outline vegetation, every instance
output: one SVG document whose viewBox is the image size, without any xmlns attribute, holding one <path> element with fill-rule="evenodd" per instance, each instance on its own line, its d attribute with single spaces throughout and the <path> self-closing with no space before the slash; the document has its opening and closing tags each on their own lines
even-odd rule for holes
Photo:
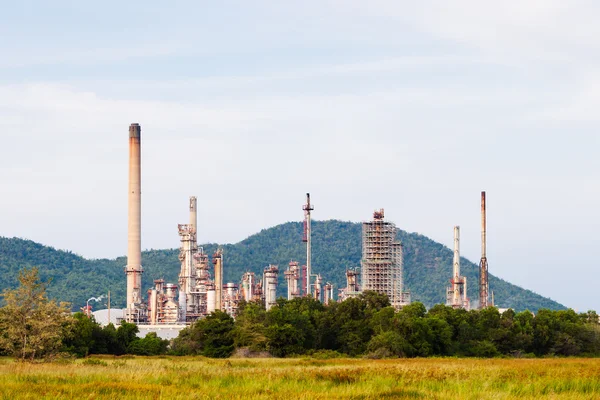
<svg viewBox="0 0 600 400">
<path fill-rule="evenodd" d="M 16 289 L 3 291 L 4 305 L 0 310 L 0 352 L 23 360 L 50 359 L 57 356 L 61 352 L 68 352 L 82 357 L 91 354 L 125 354 L 150 355 L 165 354 L 169 342 L 157 337 L 155 333 L 148 333 L 144 339 L 137 338 L 138 328 L 135 324 L 122 323 L 117 329 L 111 324 L 102 328 L 94 320 L 79 312 L 72 315 L 66 303 L 57 303 L 46 296 L 47 283 L 41 282 L 36 268 L 22 270 L 19 274 L 19 285 Z"/>
<path fill-rule="evenodd" d="M 18 275 L 19 269 L 23 267 L 39 266 L 42 279 L 52 278 L 53 284 L 48 293 L 51 297 L 71 302 L 75 311 L 84 306 L 87 298 L 111 291 L 114 307 L 123 307 L 125 296 L 125 279 L 122 267 L 127 264 L 124 256 L 116 259 L 87 260 L 70 252 L 61 251 L 22 239 L 0 238 L 0 289 L 10 287 Z M 278 264 L 282 272 L 292 258 L 305 263 L 305 247 L 301 241 L 302 227 L 300 223 L 289 222 L 262 231 L 238 243 L 224 246 L 225 281 L 238 282 L 243 272 L 250 270 L 261 276 L 263 268 L 269 264 Z M 452 250 L 421 235 L 400 231 L 398 237 L 404 243 L 406 287 L 411 290 L 413 299 L 429 307 L 445 301 L 445 291 L 452 269 Z M 359 266 L 361 255 L 361 226 L 357 223 L 334 221 L 314 221 L 312 226 L 313 240 L 313 269 L 337 288 L 345 286 L 345 268 Z M 490 286 L 495 294 L 496 303 L 503 307 L 521 311 L 528 309 L 535 312 L 542 308 L 556 310 L 567 309 L 560 304 L 490 275 Z M 152 280 L 161 277 L 170 282 L 176 282 L 179 271 L 178 249 L 145 251 L 142 256 L 145 272 L 143 276 L 143 287 L 152 287 Z M 476 264 L 462 258 L 462 271 L 471 283 L 477 282 L 478 270 Z M 471 299 L 478 299 L 477 285 L 469 284 L 469 295 Z M 212 254 L 217 248 L 216 244 L 203 245 L 207 253 Z M 283 274 L 280 274 L 280 295 L 284 294 L 286 290 Z"/>
<path fill-rule="evenodd" d="M 261 303 L 242 303 L 236 321 L 224 312 L 218 311 L 184 329 L 171 344 L 169 352 L 174 355 L 200 355 L 213 358 L 227 358 L 237 349 L 280 357 L 316 354 L 319 359 L 344 355 L 376 358 L 450 356 L 494 357 L 501 355 L 518 357 L 556 355 L 563 356 L 600 355 L 600 327 L 596 312 L 577 314 L 572 310 L 562 311 L 540 310 L 536 316 L 528 311 L 517 313 L 510 309 L 501 315 L 497 309 L 490 307 L 480 311 L 469 311 L 438 305 L 427 311 L 424 305 L 418 302 L 404 307 L 398 312 L 392 308 L 386 295 L 367 291 L 357 297 L 327 306 L 309 297 L 288 301 L 282 298 L 267 312 Z M 82 313 L 70 314 L 67 304 L 58 304 L 46 297 L 46 284 L 39 281 L 37 268 L 20 272 L 20 287 L 4 292 L 5 305 L 0 310 L 0 351 L 22 359 L 50 358 L 61 351 L 83 357 L 93 354 L 112 354 L 159 355 L 168 352 L 169 342 L 150 332 L 144 339 L 138 337 L 138 326 L 124 322 L 116 329 L 112 324 L 102 327 Z"/>
<path fill-rule="evenodd" d="M 0 310 L 0 349 L 6 353 L 19 358 L 31 360 L 38 358 L 51 356 L 57 353 L 61 346 L 63 337 L 67 336 L 71 320 L 68 305 L 64 303 L 59 304 L 47 298 L 46 291 L 46 284 L 39 281 L 38 270 L 34 268 L 30 270 L 24 270 L 19 273 L 20 286 L 12 290 L 5 290 L 2 295 L 5 304 Z"/>
<path fill-rule="evenodd" d="M 592 399 L 600 397 L 600 359 L 498 359 L 490 360 L 439 358 L 392 360 L 342 359 L 323 360 L 307 359 L 239 359 L 217 360 L 200 357 L 125 358 L 113 357 L 100 357 L 81 360 L 62 359 L 52 363 L 27 365 L 0 358 L 0 397 L 10 399 L 92 398 L 97 399 L 178 399 L 201 398 L 254 399 L 380 399 L 384 398 L 451 399 L 479 400 L 484 399 Z"/>
<path fill-rule="evenodd" d="M 144 338 L 140 338 L 136 335 L 139 331 L 137 325 L 123 322 L 115 329 L 113 323 L 103 327 L 96 323 L 93 318 L 89 318 L 82 313 L 77 313 L 73 315 L 74 324 L 71 331 L 66 334 L 63 338 L 63 345 L 62 350 L 80 357 L 84 357 L 93 354 L 103 354 L 122 355 L 126 354 L 143 355 L 156 355 L 165 354 L 170 341 L 159 338 L 154 332 L 148 333 Z"/>
<path fill-rule="evenodd" d="M 480 311 L 469 311 L 438 305 L 427 311 L 423 303 L 414 303 L 397 312 L 389 304 L 387 296 L 372 292 L 364 292 L 358 297 L 327 306 L 310 298 L 304 298 L 288 301 L 281 298 L 269 311 L 265 311 L 262 305 L 254 303 L 243 304 L 235 322 L 224 313 L 218 312 L 182 331 L 173 344 L 173 353 L 180 355 L 203 355 L 211 357 L 229 357 L 235 349 L 245 348 L 252 352 L 266 352 L 277 357 L 318 354 L 331 355 L 366 356 L 372 358 L 445 356 L 488 357 L 504 356 L 517 357 L 600 355 L 600 327 L 596 312 L 578 314 L 571 310 L 561 311 L 540 310 L 535 317 L 530 311 L 515 313 L 512 309 L 500 314 L 496 308 L 490 307 Z"/>
</svg>

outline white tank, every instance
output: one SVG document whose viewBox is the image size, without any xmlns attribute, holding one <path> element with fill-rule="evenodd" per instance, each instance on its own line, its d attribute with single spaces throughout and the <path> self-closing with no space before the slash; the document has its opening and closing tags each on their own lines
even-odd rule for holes
<svg viewBox="0 0 600 400">
<path fill-rule="evenodd" d="M 175 299 L 177 295 L 177 285 L 170 283 L 168 283 L 164 285 L 165 290 L 165 294 L 168 299 Z"/>
<path fill-rule="evenodd" d="M 213 289 L 209 289 L 207 292 L 207 313 L 212 313 L 216 308 L 216 291 Z"/>
</svg>

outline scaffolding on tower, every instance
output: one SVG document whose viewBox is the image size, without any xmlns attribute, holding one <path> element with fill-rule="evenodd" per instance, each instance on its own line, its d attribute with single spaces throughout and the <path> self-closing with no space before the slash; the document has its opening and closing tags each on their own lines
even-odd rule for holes
<svg viewBox="0 0 600 400">
<path fill-rule="evenodd" d="M 403 250 L 401 242 L 396 241 L 397 228 L 394 224 L 384 220 L 384 209 L 374 212 L 372 221 L 363 223 L 361 274 L 361 281 L 362 291 L 370 290 L 387 294 L 392 306 L 398 309 L 405 305 L 410 304 L 410 292 L 403 290 Z"/>
</svg>

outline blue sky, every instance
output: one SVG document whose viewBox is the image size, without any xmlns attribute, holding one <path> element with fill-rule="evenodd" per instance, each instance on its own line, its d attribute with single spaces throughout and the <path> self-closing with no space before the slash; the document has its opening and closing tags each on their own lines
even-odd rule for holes
<svg viewBox="0 0 600 400">
<path fill-rule="evenodd" d="M 345 1 L 323 0 L 297 3 L 268 1 L 174 2 L 167 7 L 159 2 L 13 2 L 4 4 L 0 16 L 0 168 L 4 196 L 0 196 L 0 235 L 24 237 L 90 257 L 114 257 L 126 253 L 127 126 L 134 121 L 143 125 L 143 248 L 178 247 L 176 224 L 187 220 L 187 196 L 199 196 L 200 241 L 236 242 L 268 226 L 302 218 L 303 193 L 312 192 L 316 219 L 368 220 L 374 208 L 385 207 L 387 216 L 405 231 L 419 232 L 451 247 L 454 224 L 461 226 L 463 255 L 476 262 L 479 257 L 479 191 L 488 191 L 488 251 L 491 273 L 580 310 L 600 309 L 598 261 L 600 211 L 599 110 L 600 102 L 600 27 L 597 23 L 600 7 L 590 1 L 489 2 L 485 1 Z"/>
</svg>

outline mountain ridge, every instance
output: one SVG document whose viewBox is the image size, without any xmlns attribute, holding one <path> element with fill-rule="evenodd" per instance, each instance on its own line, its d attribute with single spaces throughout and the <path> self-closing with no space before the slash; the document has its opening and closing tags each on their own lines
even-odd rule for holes
<svg viewBox="0 0 600 400">
<path fill-rule="evenodd" d="M 0 289 L 15 286 L 19 269 L 23 267 L 39 266 L 42 280 L 52 279 L 48 293 L 55 298 L 71 302 L 74 310 L 82 306 L 88 298 L 97 297 L 111 290 L 112 307 L 124 306 L 126 257 L 88 259 L 66 250 L 59 250 L 25 239 L 0 237 Z M 263 268 L 270 264 L 279 265 L 279 294 L 283 295 L 286 291 L 283 273 L 291 259 L 305 263 L 305 246 L 302 242 L 302 222 L 287 222 L 260 231 L 237 243 L 220 245 L 212 243 L 202 245 L 209 256 L 219 247 L 224 248 L 224 281 L 238 283 L 244 271 L 250 270 L 261 277 Z M 452 250 L 441 244 L 421 234 L 399 230 L 398 235 L 404 246 L 404 280 L 406 289 L 411 290 L 413 301 L 421 301 L 428 307 L 445 301 L 445 291 L 452 272 Z M 361 250 L 361 223 L 335 220 L 320 221 L 316 220 L 312 224 L 313 272 L 322 274 L 324 282 L 333 282 L 337 297 L 337 290 L 345 285 L 345 268 L 360 266 Z M 565 309 L 564 305 L 526 289 L 517 286 L 490 274 L 490 289 L 494 291 L 497 305 L 501 307 L 512 308 L 518 311 L 528 309 L 535 311 L 540 308 Z M 176 284 L 179 271 L 178 249 L 152 249 L 142 252 L 142 263 L 145 271 L 143 275 L 143 288 L 150 288 L 153 279 L 163 278 Z M 468 294 L 472 300 L 478 299 L 478 266 L 461 256 L 461 272 L 467 277 L 469 289 Z M 105 306 L 93 304 L 96 309 Z"/>
</svg>

